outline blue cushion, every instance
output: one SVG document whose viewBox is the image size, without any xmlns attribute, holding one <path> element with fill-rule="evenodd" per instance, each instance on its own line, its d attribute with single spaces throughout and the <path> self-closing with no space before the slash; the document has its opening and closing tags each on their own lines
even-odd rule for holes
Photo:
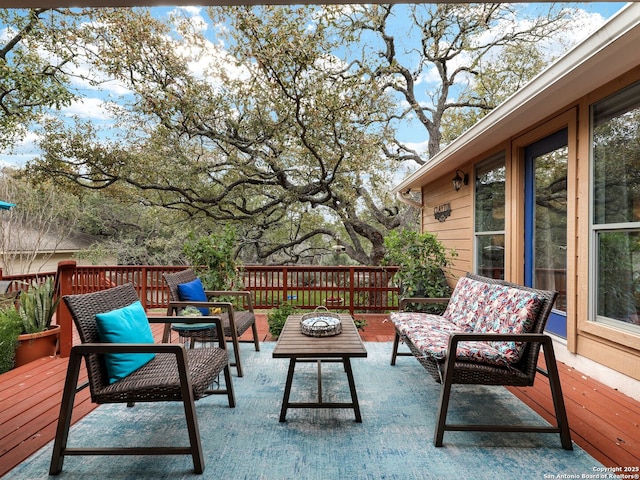
<svg viewBox="0 0 640 480">
<path fill-rule="evenodd" d="M 153 335 L 145 312 L 141 303 L 138 301 L 128 306 L 105 313 L 96 314 L 98 333 L 101 342 L 108 343 L 154 343 Z M 125 377 L 150 361 L 155 357 L 155 353 L 118 353 L 116 354 L 105 354 L 105 362 L 110 384 Z"/>
<path fill-rule="evenodd" d="M 201 279 L 197 278 L 194 280 L 177 286 L 179 300 L 182 301 L 207 302 L 208 301 Z M 202 315 L 207 316 L 209 315 L 209 308 L 200 308 Z"/>
</svg>

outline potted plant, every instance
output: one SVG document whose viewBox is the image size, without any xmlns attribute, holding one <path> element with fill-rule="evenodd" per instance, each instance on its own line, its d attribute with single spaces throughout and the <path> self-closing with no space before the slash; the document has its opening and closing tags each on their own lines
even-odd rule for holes
<svg viewBox="0 0 640 480">
<path fill-rule="evenodd" d="M 20 317 L 14 305 L 8 305 L 0 306 L 0 374 L 7 372 L 14 367 L 14 362 L 16 350 L 18 343 L 18 338 L 22 329 L 22 325 Z"/>
<path fill-rule="evenodd" d="M 33 282 L 20 294 L 18 310 L 22 325 L 22 334 L 18 337 L 19 345 L 16 351 L 15 366 L 21 366 L 43 356 L 54 356 L 57 351 L 60 326 L 51 324 L 59 302 L 52 279 L 47 279 L 44 283 Z"/>
</svg>

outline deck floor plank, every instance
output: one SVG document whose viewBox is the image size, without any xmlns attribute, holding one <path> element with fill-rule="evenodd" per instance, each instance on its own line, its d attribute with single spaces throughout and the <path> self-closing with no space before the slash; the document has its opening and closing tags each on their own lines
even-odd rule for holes
<svg viewBox="0 0 640 480">
<path fill-rule="evenodd" d="M 640 402 L 617 391 L 560 362 L 558 363 L 563 393 L 573 441 L 606 467 L 640 466 Z M 555 418 L 548 380 L 540 374 L 532 387 L 508 389 L 550 423 L 555 423 Z"/>
</svg>

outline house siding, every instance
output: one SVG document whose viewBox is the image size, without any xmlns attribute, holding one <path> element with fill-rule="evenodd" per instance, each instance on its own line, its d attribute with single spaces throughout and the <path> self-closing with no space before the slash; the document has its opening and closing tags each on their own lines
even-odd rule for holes
<svg viewBox="0 0 640 480">
<path fill-rule="evenodd" d="M 599 100 L 635 82 L 640 80 L 640 65 L 625 74 L 591 92 L 575 102 L 559 106 L 554 114 L 513 135 L 507 141 L 496 145 L 433 179 L 422 185 L 422 230 L 436 234 L 446 247 L 455 249 L 458 254 L 449 273 L 449 281 L 453 286 L 457 278 L 474 269 L 474 173 L 477 165 L 500 150 L 504 152 L 506 169 L 505 200 L 505 279 L 520 283 L 524 282 L 524 150 L 526 146 L 563 128 L 568 128 L 567 199 L 567 332 L 566 349 L 570 352 L 586 358 L 640 381 L 640 334 L 631 332 L 589 320 L 590 230 L 589 215 L 591 198 L 590 193 L 590 105 Z M 451 182 L 457 168 L 469 174 L 469 184 L 456 193 Z M 434 207 L 448 203 L 451 208 L 451 215 L 442 223 L 434 217 Z"/>
</svg>

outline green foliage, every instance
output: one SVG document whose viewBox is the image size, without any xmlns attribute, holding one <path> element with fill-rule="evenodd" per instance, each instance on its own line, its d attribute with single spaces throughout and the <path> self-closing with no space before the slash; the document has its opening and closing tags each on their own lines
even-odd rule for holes
<svg viewBox="0 0 640 480">
<path fill-rule="evenodd" d="M 178 313 L 178 316 L 202 316 L 202 313 L 200 309 L 196 307 L 189 305 L 188 305 Z"/>
<path fill-rule="evenodd" d="M 55 290 L 52 278 L 40 284 L 36 281 L 32 282 L 27 291 L 23 291 L 20 295 L 18 312 L 22 322 L 22 333 L 33 333 L 45 331 L 49 328 L 59 302 L 59 298 L 55 298 Z"/>
<path fill-rule="evenodd" d="M 28 163 L 30 172 L 39 178 L 112 193 L 114 199 L 137 190 L 139 205 L 160 207 L 180 217 L 176 220 L 198 224 L 233 222 L 243 225 L 242 247 L 252 255 L 251 261 L 292 262 L 328 257 L 330 241 L 340 238 L 345 250 L 341 256 L 363 265 L 379 265 L 384 253 L 383 239 L 387 231 L 411 224 L 414 214 L 387 191 L 390 171 L 413 167 L 412 162 L 422 164 L 439 151 L 448 112 L 461 111 L 452 138 L 466 126 L 462 120 L 489 111 L 505 86 L 518 87 L 523 71 L 511 76 L 512 68 L 529 68 L 529 63 L 515 60 L 535 58 L 519 47 L 503 63 L 504 45 L 536 45 L 536 40 L 560 32 L 568 15 L 550 7 L 549 16 L 532 13 L 525 22 L 513 22 L 514 14 L 526 15 L 510 5 L 393 5 L 348 9 L 317 5 L 217 7 L 191 15 L 185 12 L 167 21 L 145 9 L 91 9 L 83 19 L 91 28 L 60 29 L 60 44 L 87 48 L 91 74 L 124 85 L 131 93 L 131 101 L 118 107 L 119 133 L 104 142 L 101 127 L 66 126 L 66 121 L 46 126 L 40 147 L 44 155 Z M 405 120 L 423 125 L 429 152 L 411 150 L 396 138 Z M 431 103 L 418 101 L 423 84 L 415 81 L 433 70 L 439 72 Z M 143 253 L 134 248 L 159 237 L 141 230 L 121 254 L 140 259 Z M 496 82 L 484 81 L 481 68 L 495 65 Z M 225 60 L 207 48 L 224 46 Z M 202 75 L 190 69 L 193 62 L 202 62 Z M 404 23 L 403 35 L 396 35 L 400 18 Z"/>
<path fill-rule="evenodd" d="M 444 144 L 450 143 L 517 91 L 548 65 L 552 59 L 548 57 L 546 52 L 540 48 L 539 42 L 515 42 L 504 45 L 500 54 L 479 59 L 478 72 L 465 88 L 461 89 L 459 99 L 460 104 L 477 105 L 471 108 L 452 108 L 444 112 L 441 123 L 442 139 Z"/>
<path fill-rule="evenodd" d="M 271 311 L 267 316 L 269 331 L 273 338 L 277 339 L 279 336 L 285 324 L 287 317 L 297 312 L 297 310 L 288 302 L 282 302 L 279 306 Z"/>
<path fill-rule="evenodd" d="M 27 126 L 50 108 L 59 109 L 70 104 L 74 97 L 70 89 L 69 77 L 65 72 L 65 65 L 71 61 L 69 51 L 65 47 L 66 34 L 70 26 L 70 18 L 63 14 L 61 9 L 0 9 L 0 22 L 3 26 L 3 34 L 0 40 L 0 150 L 10 146 L 26 134 Z M 60 26 L 63 22 L 67 22 L 64 29 Z"/>
<path fill-rule="evenodd" d="M 182 250 L 207 290 L 232 290 L 241 288 L 242 282 L 240 273 L 241 267 L 235 259 L 236 233 L 234 228 L 228 225 L 220 232 L 196 238 L 195 235 L 190 235 Z"/>
<path fill-rule="evenodd" d="M 387 251 L 383 264 L 400 267 L 394 278 L 400 288 L 401 297 L 420 297 L 441 298 L 450 296 L 451 290 L 442 271 L 451 264 L 451 259 L 458 255 L 454 250 L 447 251 L 442 243 L 438 241 L 437 236 L 427 232 L 421 234 L 414 231 L 405 230 L 401 231 L 392 231 L 384 240 Z M 443 305 L 420 305 L 420 310 L 436 313 L 441 313 Z"/>
<path fill-rule="evenodd" d="M 364 331 L 364 327 L 368 326 L 367 325 L 367 323 L 366 319 L 354 319 L 354 322 L 357 328 L 358 329 Z"/>
<path fill-rule="evenodd" d="M 22 324 L 19 314 L 13 305 L 8 305 L 0 309 L 0 374 L 4 373 L 14 367 L 15 352 L 18 344 L 18 337 L 21 332 Z"/>
</svg>

